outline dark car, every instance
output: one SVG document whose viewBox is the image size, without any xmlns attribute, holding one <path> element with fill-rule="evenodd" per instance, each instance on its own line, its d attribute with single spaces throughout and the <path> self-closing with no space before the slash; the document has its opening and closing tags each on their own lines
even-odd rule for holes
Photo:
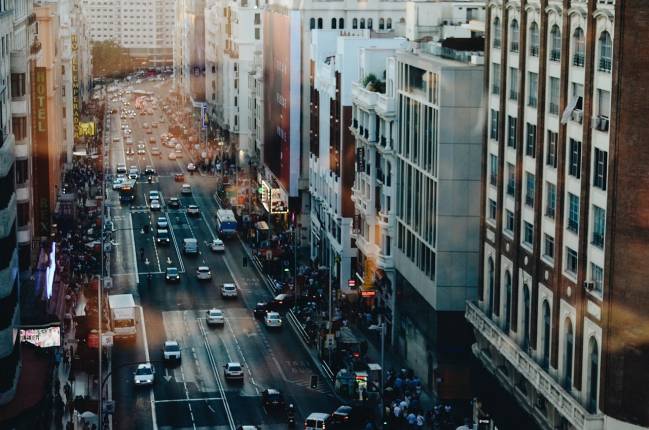
<svg viewBox="0 0 649 430">
<path fill-rule="evenodd" d="M 361 414 L 351 406 L 345 405 L 341 405 L 331 414 L 329 420 L 327 428 L 331 427 L 333 429 L 356 429 L 361 427 L 362 423 Z"/>
<path fill-rule="evenodd" d="M 292 302 L 293 298 L 287 294 L 279 294 L 275 296 L 268 306 L 269 310 L 280 311 L 286 311 L 292 306 Z"/>
<path fill-rule="evenodd" d="M 177 268 L 175 267 L 167 267 L 166 271 L 165 278 L 167 282 L 179 282 L 180 280 L 180 276 Z"/>
<path fill-rule="evenodd" d="M 184 174 L 182 173 L 178 173 L 174 174 L 174 180 L 177 182 L 183 182 L 184 180 Z"/>
<path fill-rule="evenodd" d="M 171 197 L 167 203 L 169 208 L 172 208 L 177 209 L 181 207 L 180 200 L 176 197 Z"/>
<path fill-rule="evenodd" d="M 285 406 L 285 401 L 283 396 L 279 390 L 269 388 L 262 391 L 262 401 L 264 408 L 268 411 L 283 411 Z"/>
<path fill-rule="evenodd" d="M 255 307 L 253 311 L 254 317 L 258 319 L 263 319 L 266 314 L 268 310 L 268 304 L 264 302 L 258 302 Z"/>
</svg>

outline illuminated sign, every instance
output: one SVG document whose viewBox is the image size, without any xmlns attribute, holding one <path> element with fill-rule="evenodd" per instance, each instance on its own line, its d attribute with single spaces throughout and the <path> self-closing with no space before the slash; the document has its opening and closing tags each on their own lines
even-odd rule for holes
<svg viewBox="0 0 649 430">
<path fill-rule="evenodd" d="M 262 204 L 267 211 L 274 214 L 287 213 L 288 211 L 288 199 L 286 193 L 280 188 L 273 188 L 272 185 L 267 182 L 262 180 L 261 185 L 258 191 L 261 195 L 261 200 Z"/>
<path fill-rule="evenodd" d="M 35 87 L 33 105 L 35 107 L 36 115 L 34 115 L 34 130 L 38 139 L 38 137 L 47 139 L 47 86 L 46 67 L 35 67 Z"/>
<path fill-rule="evenodd" d="M 32 329 L 20 329 L 20 338 L 22 342 L 27 342 L 42 348 L 53 347 L 59 347 L 61 344 L 61 332 L 59 326 L 52 326 L 52 327 Z"/>
<path fill-rule="evenodd" d="M 73 54 L 72 57 L 72 87 L 73 95 L 72 93 L 73 122 L 75 137 L 78 138 L 81 134 L 79 129 L 80 121 L 80 105 L 79 82 L 78 51 L 77 34 L 71 34 L 71 45 Z"/>
<path fill-rule="evenodd" d="M 374 290 L 368 290 L 364 291 L 361 291 L 361 297 L 369 298 L 377 296 L 376 295 L 376 291 Z"/>
<path fill-rule="evenodd" d="M 48 256 L 48 266 L 46 270 L 46 284 L 47 298 L 49 299 L 52 294 L 52 288 L 54 280 L 54 276 L 56 271 L 56 251 L 55 253 L 56 247 L 55 242 L 52 242 L 51 250 Z"/>
<path fill-rule="evenodd" d="M 94 122 L 80 122 L 78 128 L 78 132 L 79 136 L 84 136 L 91 137 L 95 135 L 95 126 Z"/>
<path fill-rule="evenodd" d="M 36 210 L 34 214 L 34 225 L 36 226 L 38 235 L 49 235 L 50 206 L 49 193 L 50 188 L 49 181 L 49 154 L 50 150 L 48 143 L 47 69 L 43 67 L 33 67 L 31 83 L 32 87 L 31 98 L 31 104 L 33 111 L 32 120 L 33 166 L 34 190 L 34 201 Z"/>
</svg>

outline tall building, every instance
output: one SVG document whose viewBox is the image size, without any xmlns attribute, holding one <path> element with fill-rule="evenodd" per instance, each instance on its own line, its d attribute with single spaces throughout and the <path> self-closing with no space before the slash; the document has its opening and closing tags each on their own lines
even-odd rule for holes
<svg viewBox="0 0 649 430">
<path fill-rule="evenodd" d="M 124 48 L 128 49 L 130 54 L 140 62 L 139 66 L 158 66 L 172 64 L 172 48 L 175 20 L 174 5 L 174 0 L 151 0 L 145 1 L 117 0 L 82 0 L 82 5 L 89 24 L 90 37 L 92 41 L 113 41 Z"/>
<path fill-rule="evenodd" d="M 483 149 L 480 277 L 482 286 L 478 302 L 467 302 L 466 317 L 473 326 L 476 340 L 472 350 L 490 372 L 545 429 L 636 429 L 649 427 L 649 385 L 647 337 L 649 326 L 646 256 L 649 251 L 646 228 L 649 151 L 646 146 L 648 106 L 646 100 L 649 57 L 641 42 L 649 39 L 649 6 L 640 0 L 569 0 L 491 1 L 487 13 L 486 93 L 488 109 Z"/>
<path fill-rule="evenodd" d="M 205 74 L 206 70 L 205 55 L 205 0 L 180 0 L 174 3 L 175 22 L 172 32 L 173 36 L 173 52 L 174 86 L 184 98 L 190 100 L 195 108 L 200 108 L 205 101 Z"/>
</svg>

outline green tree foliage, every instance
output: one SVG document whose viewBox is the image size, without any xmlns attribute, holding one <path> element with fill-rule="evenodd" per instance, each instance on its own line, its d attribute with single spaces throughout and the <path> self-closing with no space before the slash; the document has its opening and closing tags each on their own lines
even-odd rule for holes
<svg viewBox="0 0 649 430">
<path fill-rule="evenodd" d="M 121 78 L 130 73 L 133 69 L 132 60 L 127 50 L 116 43 L 112 41 L 103 41 L 101 42 L 96 42 L 92 45 L 93 67 L 93 77 L 104 77 Z"/>
</svg>

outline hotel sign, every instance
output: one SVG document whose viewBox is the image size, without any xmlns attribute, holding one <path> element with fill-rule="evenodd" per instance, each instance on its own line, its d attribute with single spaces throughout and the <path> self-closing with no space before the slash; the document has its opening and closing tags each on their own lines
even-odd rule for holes
<svg viewBox="0 0 649 430">
<path fill-rule="evenodd" d="M 35 218 L 34 223 L 38 235 L 45 235 L 49 234 L 49 220 L 50 214 L 49 191 L 49 159 L 48 136 L 47 81 L 47 72 L 45 67 L 32 67 L 32 92 L 31 97 L 33 113 L 32 118 L 32 132 L 34 152 L 33 171 L 34 169 L 34 188 Z"/>
<path fill-rule="evenodd" d="M 78 43 L 76 34 L 71 34 L 72 60 L 72 85 L 73 97 L 72 102 L 74 135 L 76 139 L 80 136 L 79 131 L 80 114 L 79 79 L 78 56 Z"/>
<path fill-rule="evenodd" d="M 32 105 L 35 109 L 35 114 L 33 117 L 33 125 L 34 137 L 41 143 L 47 145 L 47 84 L 46 67 L 35 67 L 34 78 L 34 86 Z"/>
</svg>

